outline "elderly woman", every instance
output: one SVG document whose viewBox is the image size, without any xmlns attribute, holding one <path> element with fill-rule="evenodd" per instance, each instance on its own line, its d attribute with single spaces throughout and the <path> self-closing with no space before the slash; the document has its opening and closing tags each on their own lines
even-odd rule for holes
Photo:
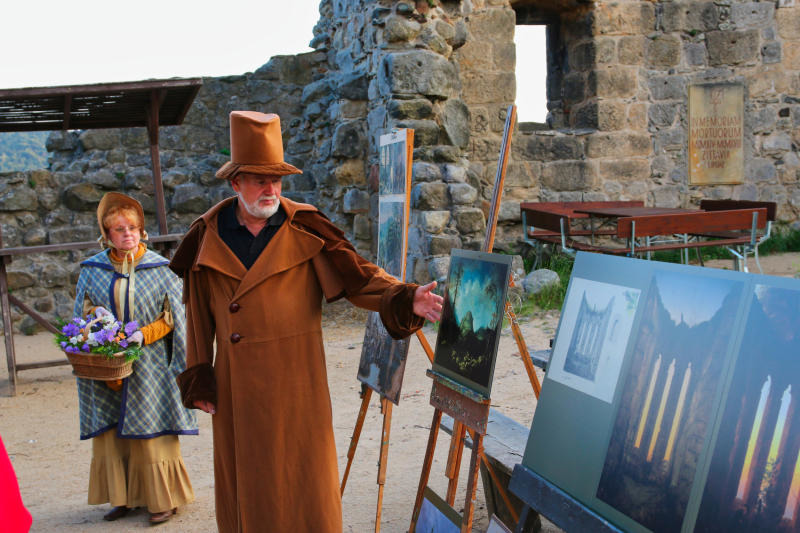
<svg viewBox="0 0 800 533">
<path fill-rule="evenodd" d="M 83 261 L 76 290 L 75 315 L 94 314 L 98 316 L 110 313 L 123 322 L 136 321 L 140 328 L 129 339 L 142 344 L 143 356 L 133 364 L 133 374 L 117 384 L 78 378 L 81 439 L 93 439 L 93 452 L 90 471 L 88 503 L 94 505 L 109 502 L 113 508 L 103 518 L 110 521 L 119 519 L 136 507 L 147 507 L 150 522 L 157 523 L 169 520 L 178 507 L 194 500 L 194 494 L 180 451 L 178 435 L 198 434 L 196 415 L 182 406 L 175 378 L 185 369 L 185 322 L 180 280 L 167 268 L 168 260 L 146 248 L 143 210 L 138 201 L 123 194 L 110 192 L 101 199 L 97 212 L 102 244 L 109 248 Z"/>
</svg>

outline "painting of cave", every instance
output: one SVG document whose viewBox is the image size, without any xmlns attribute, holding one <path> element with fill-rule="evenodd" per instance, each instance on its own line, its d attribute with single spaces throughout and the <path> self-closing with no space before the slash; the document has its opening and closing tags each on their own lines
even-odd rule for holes
<svg viewBox="0 0 800 533">
<path fill-rule="evenodd" d="M 632 363 L 624 382 L 622 394 L 597 491 L 598 498 L 654 532 L 675 532 L 681 529 L 703 446 L 710 428 L 713 399 L 719 394 L 720 378 L 743 288 L 743 283 L 714 277 L 673 272 L 657 272 L 651 281 L 635 343 Z"/>
<path fill-rule="evenodd" d="M 800 532 L 800 410 L 797 405 L 800 394 L 800 291 L 757 284 L 747 320 L 746 330 L 736 364 L 706 482 L 694 531 L 699 532 L 747 531 L 752 532 Z"/>
</svg>

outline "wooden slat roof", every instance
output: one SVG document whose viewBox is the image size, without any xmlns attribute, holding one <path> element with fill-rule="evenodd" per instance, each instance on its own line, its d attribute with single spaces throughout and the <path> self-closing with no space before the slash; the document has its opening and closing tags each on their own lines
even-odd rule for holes
<svg viewBox="0 0 800 533">
<path fill-rule="evenodd" d="M 147 110 L 154 95 L 161 100 L 158 115 L 159 126 L 181 124 L 202 84 L 202 78 L 179 79 L 175 79 L 34 88 L 0 89 L 0 132 L 106 128 L 147 126 Z"/>
</svg>

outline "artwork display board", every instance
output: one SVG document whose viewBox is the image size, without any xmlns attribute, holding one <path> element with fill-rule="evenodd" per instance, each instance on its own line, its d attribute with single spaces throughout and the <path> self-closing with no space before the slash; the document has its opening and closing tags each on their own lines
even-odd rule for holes
<svg viewBox="0 0 800 533">
<path fill-rule="evenodd" d="M 503 322 L 506 295 L 511 269 L 512 256 L 455 249 L 451 251 L 451 259 L 441 319 L 435 347 L 435 353 L 432 369 L 477 392 L 485 398 L 489 399 L 498 345 Z"/>
<path fill-rule="evenodd" d="M 411 172 L 413 149 L 413 130 L 401 129 L 381 136 L 379 144 L 379 182 L 378 247 L 376 264 L 399 280 L 405 280 L 406 258 L 410 201 Z M 357 377 L 362 382 L 395 404 L 399 401 L 409 343 L 408 339 L 398 341 L 391 338 L 382 323 L 378 313 L 371 312 L 368 318 Z"/>
<path fill-rule="evenodd" d="M 800 409 L 796 409 L 800 388 L 800 281 L 789 279 L 578 252 L 554 344 L 552 362 L 545 377 L 522 464 L 622 530 L 640 532 L 800 531 Z"/>
</svg>

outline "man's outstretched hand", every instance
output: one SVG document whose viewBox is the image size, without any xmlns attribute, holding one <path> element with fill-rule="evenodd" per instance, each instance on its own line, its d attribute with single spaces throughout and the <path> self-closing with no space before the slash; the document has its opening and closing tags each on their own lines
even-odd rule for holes
<svg viewBox="0 0 800 533">
<path fill-rule="evenodd" d="M 443 297 L 435 294 L 431 291 L 437 286 L 437 281 L 432 281 L 431 283 L 417 288 L 414 295 L 413 306 L 413 311 L 416 315 L 424 318 L 430 321 L 435 322 L 440 320 L 443 302 Z"/>
</svg>

